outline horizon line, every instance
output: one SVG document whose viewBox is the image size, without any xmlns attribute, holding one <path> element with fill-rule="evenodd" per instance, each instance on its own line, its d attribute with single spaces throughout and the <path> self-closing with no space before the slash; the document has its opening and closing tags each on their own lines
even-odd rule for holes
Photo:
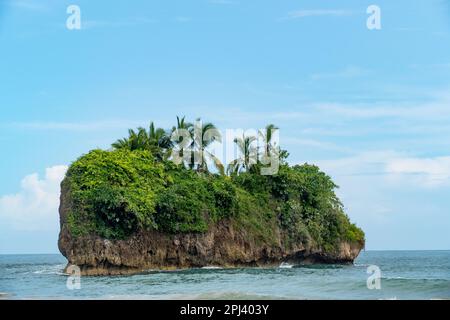
<svg viewBox="0 0 450 320">
<path fill-rule="evenodd" d="M 365 252 L 372 251 L 370 252 L 377 251 L 450 251 L 450 249 L 371 249 L 369 250 L 361 250 L 361 252 Z M 55 252 L 51 253 L 0 253 L 0 255 L 60 255 L 64 257 L 61 253 Z"/>
</svg>

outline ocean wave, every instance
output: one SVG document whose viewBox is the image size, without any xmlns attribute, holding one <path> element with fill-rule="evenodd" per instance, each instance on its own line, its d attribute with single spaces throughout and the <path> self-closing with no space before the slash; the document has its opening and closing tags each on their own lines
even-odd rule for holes
<svg viewBox="0 0 450 320">
<path fill-rule="evenodd" d="M 446 282 L 450 282 L 450 279 L 438 278 L 429 278 L 431 277 L 425 278 L 416 278 L 412 277 L 394 276 L 384 276 L 383 275 L 382 280 L 400 280 L 419 281 L 433 281 Z"/>
<path fill-rule="evenodd" d="M 0 300 L 4 299 L 8 299 L 12 297 L 12 294 L 5 292 L 0 292 Z"/>
<path fill-rule="evenodd" d="M 369 264 L 364 264 L 354 263 L 353 266 L 358 267 L 368 267 L 371 265 Z"/>
<path fill-rule="evenodd" d="M 274 295 L 268 295 L 253 293 L 242 292 L 228 291 L 230 292 L 224 291 L 226 292 L 216 292 L 194 293 L 169 294 L 153 295 L 144 294 L 140 295 L 139 294 L 127 295 L 107 295 L 98 298 L 100 299 L 123 300 L 274 300 L 293 299 L 289 297 Z M 296 299 L 302 299 L 301 297 Z"/>
<path fill-rule="evenodd" d="M 41 269 L 33 271 L 32 273 L 34 274 L 53 275 L 65 275 L 67 274 L 63 272 L 64 270 L 65 265 L 63 264 L 59 265 L 54 265 L 51 267 Z"/>
<path fill-rule="evenodd" d="M 314 270 L 337 269 L 342 269 L 348 266 L 343 265 L 331 264 L 330 264 L 297 264 L 299 265 L 295 265 L 295 268 L 314 269 Z"/>
</svg>

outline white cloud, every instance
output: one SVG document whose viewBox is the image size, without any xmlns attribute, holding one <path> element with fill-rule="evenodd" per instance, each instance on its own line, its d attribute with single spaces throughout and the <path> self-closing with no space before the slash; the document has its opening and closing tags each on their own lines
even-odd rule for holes
<svg viewBox="0 0 450 320">
<path fill-rule="evenodd" d="M 368 119 L 383 118 L 426 119 L 433 119 L 442 120 L 444 116 L 450 116 L 449 99 L 443 99 L 439 101 L 420 104 L 398 104 L 395 106 L 389 103 L 367 104 L 358 104 L 350 105 L 334 103 L 320 103 L 313 106 L 318 111 L 326 112 L 326 113 L 353 119 L 356 118 L 366 118 Z"/>
<path fill-rule="evenodd" d="M 44 178 L 40 179 L 39 175 L 35 173 L 25 176 L 21 182 L 21 190 L 17 193 L 0 196 L 0 225 L 9 224 L 16 230 L 54 230 L 58 228 L 59 224 L 58 210 L 59 204 L 60 184 L 68 167 L 64 165 L 58 165 L 46 169 Z"/>
<path fill-rule="evenodd" d="M 348 152 L 352 151 L 348 148 L 339 146 L 333 143 L 316 139 L 303 138 L 293 137 L 287 136 L 280 139 L 280 143 L 284 146 L 288 145 L 296 147 L 309 147 L 327 150 L 342 152 Z"/>
<path fill-rule="evenodd" d="M 234 106 L 201 106 L 200 109 L 205 117 L 226 126 L 252 126 L 256 123 L 263 124 L 269 120 L 277 124 L 281 121 L 285 123 L 295 122 L 299 128 L 305 128 L 302 133 L 311 136 L 319 135 L 340 136 L 366 136 L 372 134 L 379 134 L 380 132 L 399 135 L 406 139 L 421 139 L 428 136 L 438 134 L 436 141 L 444 141 L 443 136 L 450 132 L 448 121 L 450 117 L 450 97 L 448 88 L 442 91 L 432 92 L 422 92 L 419 101 L 409 100 L 405 97 L 421 91 L 417 89 L 411 89 L 410 93 L 402 92 L 405 100 L 399 101 L 395 99 L 390 99 L 387 91 L 385 100 L 373 102 L 356 102 L 352 101 L 340 103 L 330 102 L 314 102 L 306 101 L 297 105 L 291 105 L 288 111 L 279 111 L 280 107 L 275 105 L 270 109 L 262 110 L 257 113 L 248 111 L 244 107 Z M 356 70 L 348 73 L 348 76 L 357 74 Z M 370 72 L 369 70 L 359 69 L 363 72 Z M 318 76 L 327 76 L 326 73 Z"/>
<path fill-rule="evenodd" d="M 333 9 L 329 10 L 323 9 L 310 9 L 308 10 L 300 10 L 292 11 L 288 13 L 288 18 L 293 19 L 315 16 L 347 16 L 352 14 L 352 12 L 348 10 L 340 9 Z"/>
<path fill-rule="evenodd" d="M 381 175 L 385 174 L 384 168 L 387 162 L 391 159 L 398 157 L 398 153 L 388 150 L 381 151 L 374 151 L 364 152 L 348 157 L 336 159 L 313 161 L 316 163 L 325 171 L 335 176 L 362 176 Z"/>
<path fill-rule="evenodd" d="M 450 184 L 450 156 L 445 157 L 427 158 L 399 158 L 390 160 L 386 164 L 386 172 L 390 175 L 392 180 L 405 179 L 411 181 L 417 185 L 422 185 L 426 187 L 436 187 Z"/>
<path fill-rule="evenodd" d="M 378 151 L 364 152 L 353 156 L 339 159 L 317 161 L 324 171 L 330 173 L 334 176 L 378 176 L 383 178 L 384 183 L 396 186 L 400 184 L 407 186 L 418 188 L 428 188 L 446 186 L 450 185 L 450 156 L 421 158 L 417 157 L 411 157 L 395 151 L 384 150 Z"/>
</svg>

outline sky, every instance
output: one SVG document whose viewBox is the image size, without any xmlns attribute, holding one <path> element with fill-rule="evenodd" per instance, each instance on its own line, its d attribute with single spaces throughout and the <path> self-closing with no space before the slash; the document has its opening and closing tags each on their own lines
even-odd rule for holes
<svg viewBox="0 0 450 320">
<path fill-rule="evenodd" d="M 118 138 L 125 136 L 129 127 L 146 126 L 153 120 L 160 127 L 172 127 L 178 114 L 192 120 L 198 117 L 214 123 L 221 129 L 259 128 L 274 122 L 280 129 L 280 145 L 290 152 L 289 163 L 317 163 L 339 186 L 338 193 L 350 218 L 366 232 L 367 250 L 407 250 L 450 249 L 450 9 L 450 0 L 390 0 L 298 1 L 234 0 L 125 1 L 117 3 L 101 0 L 0 0 L 0 225 L 0 253 L 57 253 L 59 185 L 69 164 L 93 148 L 107 148 Z M 78 5 L 81 12 L 81 30 L 69 30 L 66 25 L 68 5 Z M 365 24 L 370 15 L 366 11 L 371 4 L 380 7 L 381 29 L 369 30 Z"/>
</svg>

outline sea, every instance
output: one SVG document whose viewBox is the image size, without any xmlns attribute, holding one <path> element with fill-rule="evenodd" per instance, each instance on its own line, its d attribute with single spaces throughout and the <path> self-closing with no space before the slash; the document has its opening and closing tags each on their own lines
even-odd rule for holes
<svg viewBox="0 0 450 320">
<path fill-rule="evenodd" d="M 450 299 L 450 251 L 362 251 L 353 265 L 291 265 L 283 263 L 274 268 L 238 268 L 226 269 L 213 266 L 195 269 L 168 271 L 149 271 L 141 274 L 122 276 L 83 276 L 79 278 L 65 274 L 63 270 L 67 261 L 62 255 L 54 254 L 28 255 L 0 255 L 0 299 L 311 299 L 315 300 L 324 299 Z"/>
</svg>

